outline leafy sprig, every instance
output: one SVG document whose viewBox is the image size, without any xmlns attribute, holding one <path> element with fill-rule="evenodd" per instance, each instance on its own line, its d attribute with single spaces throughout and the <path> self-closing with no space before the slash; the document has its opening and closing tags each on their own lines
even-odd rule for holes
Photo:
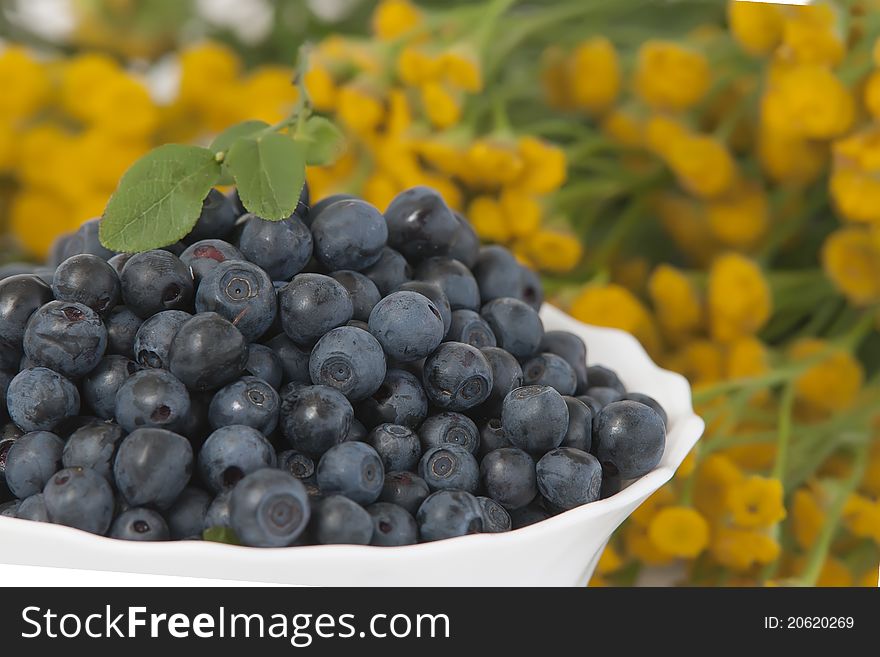
<svg viewBox="0 0 880 657">
<path fill-rule="evenodd" d="M 198 220 L 204 199 L 213 186 L 235 184 L 244 208 L 265 219 L 275 221 L 289 217 L 295 211 L 305 180 L 305 166 L 330 164 L 342 153 L 345 143 L 341 131 L 327 118 L 313 114 L 302 80 L 303 66 L 296 81 L 301 95 L 291 115 L 273 126 L 253 119 L 234 125 L 217 135 L 208 148 L 188 145 L 169 144 L 158 147 L 135 162 L 122 177 L 103 214 L 100 229 L 100 241 L 106 248 L 121 252 L 139 252 L 166 246 L 179 240 L 190 232 Z"/>
</svg>

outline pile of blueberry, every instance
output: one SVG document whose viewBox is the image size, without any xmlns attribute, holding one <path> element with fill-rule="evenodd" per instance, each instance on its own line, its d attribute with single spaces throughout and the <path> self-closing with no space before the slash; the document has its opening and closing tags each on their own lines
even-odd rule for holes
<svg viewBox="0 0 880 657">
<path fill-rule="evenodd" d="M 117 255 L 101 247 L 95 221 L 57 242 L 50 265 L 0 279 L 0 419 L 0 514 L 63 525 L 128 540 L 198 539 L 206 532 L 220 532 L 245 545 L 266 547 L 340 543 L 391 546 L 522 527 L 616 492 L 622 482 L 645 475 L 657 465 L 665 448 L 666 414 L 654 399 L 627 391 L 612 370 L 586 366 L 586 345 L 571 332 L 545 331 L 537 311 L 543 297 L 539 279 L 501 246 L 481 246 L 471 227 L 430 188 L 405 191 L 382 213 L 365 201 L 339 194 L 309 207 L 307 188 L 293 216 L 277 223 L 246 213 L 237 197 L 210 192 L 193 233 L 163 250 Z"/>
</svg>

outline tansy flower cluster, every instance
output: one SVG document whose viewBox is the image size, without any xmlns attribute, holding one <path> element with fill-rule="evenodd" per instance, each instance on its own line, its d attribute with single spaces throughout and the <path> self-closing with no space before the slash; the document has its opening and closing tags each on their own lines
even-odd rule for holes
<svg viewBox="0 0 880 657">
<path fill-rule="evenodd" d="M 581 261 L 581 244 L 563 222 L 551 220 L 548 198 L 567 181 L 567 155 L 552 142 L 515 130 L 502 119 L 489 126 L 479 119 L 485 103 L 484 55 L 485 25 L 481 25 L 480 39 L 471 26 L 455 20 L 455 12 L 428 13 L 403 0 L 384 0 L 377 5 L 372 18 L 372 40 L 363 40 L 333 36 L 315 45 L 304 80 L 315 109 L 331 114 L 351 136 L 348 153 L 331 167 L 310 169 L 308 177 L 315 198 L 342 191 L 356 192 L 381 209 L 400 191 L 416 185 L 428 185 L 440 190 L 453 208 L 467 216 L 482 240 L 507 244 L 525 262 L 548 272 L 568 272 Z"/>
<path fill-rule="evenodd" d="M 153 98 L 146 80 L 107 55 L 89 52 L 69 58 L 43 58 L 15 45 L 0 51 L 0 86 L 15 93 L 5 93 L 0 100 L 0 177 L 4 178 L 9 227 L 19 248 L 29 257 L 43 258 L 57 234 L 69 231 L 88 219 L 100 215 L 119 178 L 132 162 L 156 145 L 171 140 L 202 141 L 229 124 L 246 119 L 276 121 L 287 115 L 298 94 L 291 84 L 293 70 L 267 65 L 246 73 L 234 52 L 218 44 L 204 43 L 179 54 L 179 83 L 173 100 L 162 104 Z"/>
<path fill-rule="evenodd" d="M 541 61 L 541 82 L 546 105 L 584 127 L 570 148 L 572 172 L 591 172 L 590 186 L 573 180 L 578 204 L 598 204 L 601 218 L 590 220 L 599 245 L 586 251 L 590 283 L 559 293 L 577 319 L 631 331 L 662 364 L 686 375 L 694 387 L 695 403 L 707 422 L 707 435 L 671 484 L 660 490 L 626 522 L 599 565 L 595 584 L 630 582 L 645 567 L 678 563 L 683 583 L 876 585 L 880 522 L 877 493 L 869 481 L 877 469 L 877 358 L 863 356 L 863 346 L 875 340 L 880 291 L 880 137 L 879 19 L 858 4 L 822 2 L 802 7 L 730 1 L 726 11 L 726 32 L 709 25 L 681 38 L 648 37 L 635 47 L 618 45 L 613 29 L 568 48 L 550 44 Z"/>
</svg>

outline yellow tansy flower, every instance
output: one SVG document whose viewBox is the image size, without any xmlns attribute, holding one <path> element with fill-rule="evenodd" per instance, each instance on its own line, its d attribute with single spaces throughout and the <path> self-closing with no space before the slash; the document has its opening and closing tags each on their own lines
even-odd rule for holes
<svg viewBox="0 0 880 657">
<path fill-rule="evenodd" d="M 612 284 L 606 285 L 587 286 L 573 302 L 571 308 L 571 315 L 585 322 L 619 329 L 629 332 L 639 339 L 647 351 L 656 353 L 659 347 L 659 337 L 649 312 L 631 292 L 622 286 Z"/>
<path fill-rule="evenodd" d="M 676 175 L 679 182 L 685 190 L 701 198 L 710 198 L 717 197 L 731 190 L 737 178 L 737 168 L 733 158 L 723 143 L 709 135 L 689 134 L 673 140 L 666 154 L 667 163 Z"/>
<path fill-rule="evenodd" d="M 652 273 L 648 281 L 648 292 L 660 326 L 666 335 L 676 341 L 682 340 L 687 336 L 697 332 L 702 326 L 704 316 L 702 302 L 693 283 L 679 270 L 669 265 L 661 264 Z"/>
<path fill-rule="evenodd" d="M 808 549 L 814 544 L 825 522 L 825 513 L 815 494 L 809 488 L 801 488 L 796 491 L 792 498 L 792 524 L 794 536 L 801 548 Z"/>
<path fill-rule="evenodd" d="M 717 258 L 710 267 L 708 289 L 708 309 L 710 329 L 714 338 L 722 342 L 728 342 L 743 336 L 752 335 L 762 328 L 769 318 L 772 310 L 772 301 L 770 289 L 759 267 L 752 261 L 738 254 L 726 254 Z"/>
<path fill-rule="evenodd" d="M 638 95 L 653 109 L 664 110 L 683 110 L 691 107 L 702 99 L 709 87 L 710 75 L 709 65 L 705 56 L 678 43 L 658 40 L 649 40 L 640 46 L 635 77 L 635 88 Z"/>
<path fill-rule="evenodd" d="M 707 219 L 713 233 L 720 242 L 732 248 L 749 249 L 757 245 L 767 232 L 769 224 L 769 206 L 766 194 L 759 185 L 752 183 L 744 183 L 735 186 L 727 195 L 708 201 L 706 208 Z"/>
<path fill-rule="evenodd" d="M 456 95 L 441 83 L 433 82 L 427 82 L 421 86 L 420 92 L 423 110 L 431 123 L 438 128 L 445 129 L 457 124 L 461 118 L 462 110 L 460 102 Z"/>
<path fill-rule="evenodd" d="M 419 10 L 410 2 L 406 0 L 382 0 L 375 9 L 372 18 L 372 26 L 373 32 L 380 40 L 392 40 L 404 35 L 418 26 L 422 20 L 422 16 Z"/>
<path fill-rule="evenodd" d="M 710 533 L 708 521 L 697 511 L 689 507 L 674 506 L 662 509 L 652 519 L 648 528 L 648 535 L 653 544 L 661 551 L 676 557 L 693 558 L 699 555 L 708 546 Z"/>
<path fill-rule="evenodd" d="M 838 230 L 828 237 L 822 249 L 822 263 L 829 277 L 838 289 L 856 306 L 867 306 L 880 301 L 880 248 L 868 230 L 858 227 L 851 227 Z"/>
<path fill-rule="evenodd" d="M 795 388 L 798 400 L 812 409 L 827 413 L 846 410 L 852 406 L 864 381 L 864 371 L 862 365 L 848 352 L 839 348 L 834 348 L 828 343 L 822 340 L 813 338 L 804 338 L 793 344 L 789 351 L 790 357 L 795 361 L 811 359 L 826 351 L 828 355 L 799 376 L 795 382 Z"/>
<path fill-rule="evenodd" d="M 729 0 L 727 7 L 728 24 L 732 35 L 744 50 L 755 55 L 768 55 L 781 43 L 783 32 L 783 18 L 779 8 L 773 4 L 767 4 L 738 0 Z"/>
<path fill-rule="evenodd" d="M 548 194 L 558 189 L 565 182 L 567 175 L 567 163 L 564 151 L 555 145 L 534 137 L 526 136 L 519 139 L 517 143 L 519 155 L 524 165 L 522 172 L 515 182 L 521 190 L 535 194 Z"/>
<path fill-rule="evenodd" d="M 580 44 L 572 54 L 569 61 L 570 91 L 572 101 L 576 107 L 594 114 L 602 114 L 612 106 L 620 93 L 621 83 L 621 73 L 617 52 L 612 43 L 605 37 L 595 37 Z"/>
<path fill-rule="evenodd" d="M 693 502 L 697 508 L 711 519 L 716 519 L 720 517 L 726 512 L 727 506 L 726 500 L 728 490 L 742 482 L 744 478 L 744 474 L 731 459 L 723 454 L 716 453 L 708 456 L 700 463 L 695 475 Z"/>
<path fill-rule="evenodd" d="M 750 529 L 772 526 L 782 520 L 786 515 L 783 499 L 784 492 L 781 481 L 753 475 L 728 489 L 726 502 L 734 523 L 740 527 Z"/>
</svg>

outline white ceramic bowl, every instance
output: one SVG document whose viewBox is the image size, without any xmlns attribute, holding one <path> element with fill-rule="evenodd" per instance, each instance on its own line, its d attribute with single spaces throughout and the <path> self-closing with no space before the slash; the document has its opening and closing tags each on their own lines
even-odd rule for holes
<svg viewBox="0 0 880 657">
<path fill-rule="evenodd" d="M 541 314 L 547 329 L 564 329 L 580 335 L 587 344 L 589 364 L 603 364 L 617 371 L 628 389 L 649 394 L 662 404 L 670 417 L 666 449 L 658 468 L 609 498 L 574 509 L 537 524 L 510 533 L 473 535 L 439 542 L 396 548 L 353 546 L 321 546 L 278 549 L 257 549 L 202 542 L 137 543 L 108 539 L 60 526 L 0 517 L 0 560 L 4 563 L 304 585 L 343 586 L 584 586 L 588 581 L 611 534 L 633 510 L 670 478 L 702 434 L 704 422 L 693 413 L 689 386 L 683 377 L 656 367 L 634 337 L 620 331 L 584 325 L 547 304 Z"/>
</svg>

